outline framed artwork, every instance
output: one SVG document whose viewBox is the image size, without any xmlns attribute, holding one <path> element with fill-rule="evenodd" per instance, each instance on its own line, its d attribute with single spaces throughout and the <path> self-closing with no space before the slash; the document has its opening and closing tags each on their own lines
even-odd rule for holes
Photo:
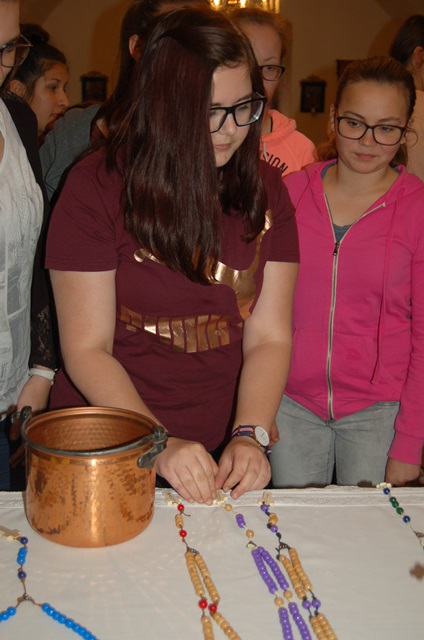
<svg viewBox="0 0 424 640">
<path fill-rule="evenodd" d="M 90 103 L 105 102 L 107 95 L 107 87 L 108 77 L 99 72 L 93 71 L 81 76 L 82 88 L 82 103 Z"/>
<path fill-rule="evenodd" d="M 307 113 L 323 113 L 325 109 L 325 99 L 326 81 L 323 80 L 314 76 L 313 76 L 301 81 L 301 102 L 300 111 Z"/>
</svg>

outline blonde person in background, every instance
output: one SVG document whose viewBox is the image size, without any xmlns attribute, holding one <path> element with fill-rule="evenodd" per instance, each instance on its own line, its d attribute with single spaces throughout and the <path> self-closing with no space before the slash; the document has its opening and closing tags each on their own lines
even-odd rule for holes
<svg viewBox="0 0 424 640">
<path fill-rule="evenodd" d="M 229 14 L 232 21 L 240 28 L 250 41 L 258 64 L 260 68 L 267 98 L 267 104 L 262 123 L 261 150 L 261 157 L 270 164 L 279 168 L 283 177 L 301 169 L 305 166 L 317 160 L 315 147 L 311 140 L 297 130 L 297 126 L 294 119 L 289 118 L 277 110 L 272 108 L 279 82 L 285 70 L 283 62 L 287 47 L 286 25 L 281 16 L 258 8 L 233 9 Z"/>
<path fill-rule="evenodd" d="M 424 15 L 418 14 L 409 17 L 403 24 L 397 33 L 391 45 L 389 52 L 390 56 L 397 60 L 407 68 L 413 76 L 416 92 L 416 101 L 411 126 L 413 131 L 409 133 L 406 140 L 408 156 L 407 170 L 424 180 Z"/>
</svg>

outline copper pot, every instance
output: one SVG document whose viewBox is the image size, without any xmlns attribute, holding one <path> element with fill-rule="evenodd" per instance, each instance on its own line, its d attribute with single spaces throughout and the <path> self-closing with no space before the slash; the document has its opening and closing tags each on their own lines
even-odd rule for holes
<svg viewBox="0 0 424 640">
<path fill-rule="evenodd" d="M 143 415 L 127 410 L 98 407 L 75 408 L 53 411 L 31 418 L 31 410 L 27 406 L 21 413 L 21 433 L 26 446 L 27 485 L 25 498 L 26 516 L 31 526 L 46 539 L 65 545 L 79 547 L 99 547 L 121 543 L 134 537 L 143 531 L 151 521 L 154 507 L 155 470 L 154 459 L 166 446 L 166 433 L 164 428 Z"/>
</svg>

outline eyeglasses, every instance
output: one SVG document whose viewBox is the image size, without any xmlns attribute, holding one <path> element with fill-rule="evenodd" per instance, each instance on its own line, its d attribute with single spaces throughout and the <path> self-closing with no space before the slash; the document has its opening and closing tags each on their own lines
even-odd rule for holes
<svg viewBox="0 0 424 640">
<path fill-rule="evenodd" d="M 279 80 L 285 71 L 285 67 L 281 65 L 264 65 L 259 67 L 262 75 L 262 78 L 267 81 L 273 82 Z"/>
<path fill-rule="evenodd" d="M 347 117 L 337 117 L 337 128 L 338 132 L 342 137 L 355 140 L 359 140 L 365 135 L 368 130 L 372 131 L 373 138 L 376 143 L 388 146 L 395 145 L 399 143 L 406 130 L 406 127 L 384 124 L 376 125 L 372 126 L 360 121 Z"/>
<path fill-rule="evenodd" d="M 23 35 L 19 35 L 16 39 L 0 47 L 0 62 L 3 67 L 11 69 L 21 65 L 27 57 L 31 47 L 33 46 Z"/>
<path fill-rule="evenodd" d="M 210 132 L 213 133 L 218 131 L 223 126 L 226 119 L 230 114 L 233 116 L 235 123 L 238 127 L 247 126 L 259 120 L 263 112 L 264 107 L 266 103 L 266 98 L 259 97 L 244 101 L 230 107 L 216 107 L 210 108 Z"/>
</svg>

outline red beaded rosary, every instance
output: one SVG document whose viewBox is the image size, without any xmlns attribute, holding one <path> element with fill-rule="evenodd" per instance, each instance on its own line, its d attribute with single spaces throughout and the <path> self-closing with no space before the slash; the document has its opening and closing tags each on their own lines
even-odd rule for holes
<svg viewBox="0 0 424 640">
<path fill-rule="evenodd" d="M 169 503 L 177 506 L 178 513 L 175 517 L 175 523 L 179 531 L 179 535 L 186 548 L 185 557 L 187 569 L 196 594 L 199 598 L 198 605 L 202 611 L 201 621 L 205 640 L 214 640 L 214 633 L 211 619 L 213 619 L 230 640 L 241 640 L 238 634 L 224 617 L 218 610 L 218 605 L 220 601 L 220 597 L 217 589 L 211 577 L 210 572 L 201 554 L 195 549 L 190 547 L 187 542 L 187 532 L 184 526 L 184 522 L 185 508 L 181 501 L 174 498 L 170 492 L 164 492 L 167 498 Z M 212 601 L 208 604 L 207 593 Z M 206 612 L 208 609 L 210 617 Z"/>
</svg>

